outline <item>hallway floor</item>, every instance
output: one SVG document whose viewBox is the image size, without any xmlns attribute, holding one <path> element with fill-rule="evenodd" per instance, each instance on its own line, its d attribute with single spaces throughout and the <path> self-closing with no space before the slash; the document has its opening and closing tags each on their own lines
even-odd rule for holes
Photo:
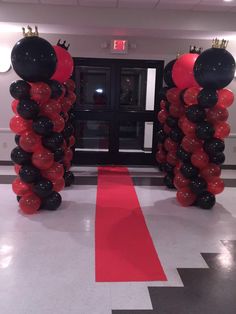
<svg viewBox="0 0 236 314">
<path fill-rule="evenodd" d="M 217 203 L 213 210 L 206 211 L 193 207 L 183 208 L 178 205 L 175 198 L 175 191 L 170 191 L 159 184 L 161 174 L 154 168 L 130 168 L 129 172 L 133 180 L 137 198 L 155 249 L 168 281 L 95 282 L 95 223 L 97 188 L 97 168 L 81 168 L 75 169 L 78 184 L 66 189 L 62 192 L 63 204 L 57 212 L 44 212 L 31 216 L 24 216 L 19 211 L 15 196 L 12 192 L 9 182 L 14 174 L 11 167 L 1 167 L 0 172 L 1 177 L 0 222 L 0 312 L 6 314 L 149 314 L 189 314 L 236 313 L 235 293 L 236 279 L 236 192 L 236 171 L 226 171 L 222 172 L 228 186 L 223 193 L 217 197 Z"/>
</svg>

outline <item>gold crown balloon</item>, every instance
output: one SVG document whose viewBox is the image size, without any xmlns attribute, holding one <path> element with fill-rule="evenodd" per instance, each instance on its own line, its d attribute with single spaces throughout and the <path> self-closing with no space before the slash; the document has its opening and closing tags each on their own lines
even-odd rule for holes
<svg viewBox="0 0 236 314">
<path fill-rule="evenodd" d="M 35 25 L 35 29 L 34 33 L 32 30 L 32 26 L 31 28 L 28 24 L 27 29 L 28 29 L 27 33 L 24 27 L 22 27 L 23 35 L 25 37 L 30 37 L 37 36 L 39 35 L 38 31 L 38 27 L 36 26 Z"/>
<path fill-rule="evenodd" d="M 226 49 L 229 42 L 229 41 L 224 39 L 220 40 L 217 38 L 216 38 L 212 40 L 212 48 L 217 48 Z"/>
</svg>

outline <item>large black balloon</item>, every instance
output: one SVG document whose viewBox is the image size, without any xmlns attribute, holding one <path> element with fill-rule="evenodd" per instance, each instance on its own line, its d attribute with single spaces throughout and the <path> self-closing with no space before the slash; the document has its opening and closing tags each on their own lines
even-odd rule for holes
<svg viewBox="0 0 236 314">
<path fill-rule="evenodd" d="M 32 127 L 35 132 L 40 135 L 44 136 L 48 136 L 53 130 L 53 122 L 49 118 L 42 116 L 39 117 L 33 121 L 33 123 Z"/>
<path fill-rule="evenodd" d="M 169 134 L 169 136 L 174 142 L 179 143 L 180 143 L 184 135 L 181 129 L 177 127 L 173 129 L 172 129 Z"/>
<path fill-rule="evenodd" d="M 63 148 L 60 148 L 56 149 L 54 152 L 53 150 L 54 156 L 54 161 L 59 162 L 60 160 L 61 162 L 64 156 L 64 152 Z"/>
<path fill-rule="evenodd" d="M 16 73 L 24 80 L 30 82 L 45 81 L 50 79 L 54 73 L 56 68 L 57 60 L 55 52 L 53 48 L 49 42 L 42 38 L 35 36 L 23 38 L 16 43 L 12 50 L 11 55 L 11 59 L 12 65 Z"/>
<path fill-rule="evenodd" d="M 178 126 L 178 119 L 171 116 L 168 116 L 166 120 L 166 123 L 170 128 L 174 128 Z"/>
<path fill-rule="evenodd" d="M 173 181 L 174 179 L 173 175 L 168 174 L 164 177 L 163 181 L 164 179 L 164 183 L 168 188 L 172 189 L 176 189 L 175 188 Z"/>
<path fill-rule="evenodd" d="M 221 152 L 223 152 L 225 148 L 225 144 L 223 140 L 216 138 L 212 138 L 211 140 L 205 141 L 204 145 L 204 149 L 208 154 L 213 155 L 216 153 Z"/>
<path fill-rule="evenodd" d="M 182 146 L 178 147 L 178 148 L 176 152 L 176 155 L 179 160 L 185 163 L 188 162 L 186 163 L 190 162 L 191 157 L 191 153 L 188 152 L 184 150 Z"/>
<path fill-rule="evenodd" d="M 210 209 L 214 206 L 216 202 L 215 195 L 207 191 L 205 191 L 198 195 L 197 200 L 196 202 L 199 207 L 203 209 Z"/>
<path fill-rule="evenodd" d="M 223 164 L 225 160 L 225 156 L 223 152 L 218 152 L 214 154 L 209 156 L 210 158 L 210 160 L 211 162 L 216 164 L 219 165 Z"/>
<path fill-rule="evenodd" d="M 198 104 L 203 108 L 211 108 L 215 106 L 218 100 L 218 96 L 217 91 L 216 89 L 203 88 L 199 93 L 197 98 L 198 100 Z"/>
<path fill-rule="evenodd" d="M 180 170 L 184 177 L 188 179 L 192 179 L 196 177 L 197 177 L 198 173 L 199 173 L 198 168 L 197 168 L 190 163 L 185 163 L 181 166 Z"/>
<path fill-rule="evenodd" d="M 22 99 L 24 100 L 20 100 L 17 106 L 17 111 L 20 116 L 24 119 L 28 120 L 32 120 L 36 118 L 38 115 L 40 111 L 39 105 L 34 101 L 30 99 Z"/>
<path fill-rule="evenodd" d="M 206 115 L 204 108 L 203 108 L 198 105 L 192 105 L 187 108 L 185 112 L 188 119 L 189 120 L 194 123 L 197 123 L 203 121 L 205 119 Z"/>
<path fill-rule="evenodd" d="M 43 179 L 41 179 L 33 185 L 33 192 L 39 196 L 39 197 L 43 198 L 47 197 L 51 194 L 53 189 L 53 185 L 51 181 L 47 179 L 41 178 Z"/>
<path fill-rule="evenodd" d="M 176 59 L 171 61 L 165 66 L 164 71 L 164 80 L 167 86 L 170 87 L 175 87 L 175 84 L 172 78 L 172 73 L 173 67 L 176 61 Z"/>
<path fill-rule="evenodd" d="M 163 129 L 161 129 L 157 131 L 157 140 L 159 143 L 163 143 L 167 137 L 167 136 Z"/>
<path fill-rule="evenodd" d="M 233 57 L 229 52 L 224 49 L 220 48 L 211 48 L 204 51 L 197 59 L 194 65 L 194 76 L 199 85 L 205 88 L 209 88 L 220 89 L 225 87 L 233 80 L 235 72 L 235 61 Z"/>
<path fill-rule="evenodd" d="M 207 122 L 202 122 L 198 124 L 197 124 L 195 133 L 198 138 L 202 140 L 208 140 L 212 138 L 215 132 L 215 130 L 212 124 Z"/>
<path fill-rule="evenodd" d="M 47 81 L 47 83 L 49 86 L 51 90 L 51 96 L 49 96 L 53 99 L 57 99 L 61 96 L 63 92 L 63 88 L 61 83 L 55 80 L 51 80 Z"/>
<path fill-rule="evenodd" d="M 28 164 L 31 160 L 32 154 L 25 151 L 21 148 L 19 147 L 15 147 L 11 152 L 11 160 L 15 163 L 21 165 Z"/>
<path fill-rule="evenodd" d="M 19 175 L 22 181 L 26 183 L 33 183 L 37 181 L 40 177 L 40 170 L 37 168 L 31 165 L 23 165 L 20 170 L 19 173 Z"/>
<path fill-rule="evenodd" d="M 63 137 L 60 133 L 54 132 L 47 136 L 42 138 L 42 142 L 44 146 L 54 152 L 55 151 L 59 149 L 63 142 Z"/>
<path fill-rule="evenodd" d="M 196 178 L 195 178 L 191 181 L 189 186 L 192 191 L 196 194 L 197 194 L 197 195 L 201 193 L 207 189 L 207 184 L 206 180 L 202 179 L 204 178 L 198 177 Z"/>
<path fill-rule="evenodd" d="M 57 192 L 53 191 L 51 194 L 42 200 L 42 208 L 48 210 L 53 211 L 57 209 L 60 205 L 62 201 L 61 195 Z"/>
<path fill-rule="evenodd" d="M 74 174 L 70 171 L 65 171 L 64 175 L 65 185 L 67 187 L 68 187 L 74 183 L 75 179 Z"/>
<path fill-rule="evenodd" d="M 31 87 L 30 84 L 23 80 L 16 80 L 18 81 L 14 81 L 10 86 L 10 88 L 9 90 L 12 97 L 19 100 L 24 99 L 30 98 L 30 91 Z"/>
</svg>

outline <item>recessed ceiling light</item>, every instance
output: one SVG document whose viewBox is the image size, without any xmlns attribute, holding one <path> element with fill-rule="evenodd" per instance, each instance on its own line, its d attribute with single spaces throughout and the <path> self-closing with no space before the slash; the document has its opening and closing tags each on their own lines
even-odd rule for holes
<svg viewBox="0 0 236 314">
<path fill-rule="evenodd" d="M 232 2 L 234 0 L 222 0 L 225 2 Z"/>
</svg>

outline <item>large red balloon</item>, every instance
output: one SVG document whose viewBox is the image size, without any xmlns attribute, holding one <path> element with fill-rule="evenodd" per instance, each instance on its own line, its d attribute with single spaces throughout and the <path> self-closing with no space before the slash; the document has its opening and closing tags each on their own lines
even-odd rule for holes
<svg viewBox="0 0 236 314">
<path fill-rule="evenodd" d="M 55 180 L 52 181 L 53 185 L 53 190 L 57 192 L 60 192 L 65 186 L 65 182 L 63 177 L 62 177 L 60 178 L 59 178 Z"/>
<path fill-rule="evenodd" d="M 192 153 L 197 150 L 201 148 L 202 146 L 202 142 L 199 140 L 193 137 L 187 136 L 185 136 L 182 141 L 182 145 L 184 149 L 188 152 Z"/>
<path fill-rule="evenodd" d="M 178 144 L 169 138 L 167 138 L 164 143 L 164 145 L 165 149 L 169 152 L 175 152 L 177 150 Z"/>
<path fill-rule="evenodd" d="M 221 170 L 219 166 L 215 164 L 211 163 L 209 164 L 204 168 L 200 171 L 200 175 L 205 179 L 207 180 L 209 177 L 213 177 L 217 176 L 219 177 L 221 173 Z"/>
<path fill-rule="evenodd" d="M 190 182 L 190 180 L 185 178 L 182 174 L 181 172 L 177 172 L 174 178 L 174 182 L 173 180 L 174 185 L 176 188 L 178 190 L 188 187 L 188 186 Z"/>
<path fill-rule="evenodd" d="M 22 211 L 26 214 L 35 214 L 38 210 L 40 208 L 41 202 L 40 198 L 36 195 L 34 193 L 30 192 L 31 193 L 24 194 L 21 198 L 19 202 L 19 205 Z"/>
<path fill-rule="evenodd" d="M 184 115 L 185 111 L 185 109 L 183 105 L 181 104 L 171 104 L 169 110 L 169 111 L 171 115 L 172 116 L 176 118 L 179 118 Z"/>
<path fill-rule="evenodd" d="M 212 193 L 215 194 L 219 194 L 223 192 L 224 188 L 224 184 L 223 180 L 218 177 L 208 177 L 208 185 L 207 190 Z"/>
<path fill-rule="evenodd" d="M 61 112 L 61 105 L 59 101 L 54 99 L 51 99 L 45 103 L 41 105 L 40 106 L 40 110 L 42 115 L 49 116 L 52 114 L 59 113 Z"/>
<path fill-rule="evenodd" d="M 61 83 L 62 83 L 68 80 L 72 74 L 74 66 L 73 60 L 71 56 L 67 50 L 59 46 L 53 46 L 54 49 L 56 54 L 57 59 L 57 63 L 56 70 L 54 74 L 51 79 L 59 81 Z"/>
<path fill-rule="evenodd" d="M 226 89 L 222 89 L 218 91 L 218 101 L 216 105 L 218 106 L 218 105 L 223 107 L 225 108 L 229 107 L 233 104 L 234 100 L 234 94 L 231 90 L 224 88 Z"/>
<path fill-rule="evenodd" d="M 62 132 L 65 126 L 65 122 L 62 116 L 57 113 L 50 115 L 50 119 L 52 120 L 53 124 L 53 131 L 56 132 L 60 132 L 58 133 Z"/>
<path fill-rule="evenodd" d="M 29 184 L 24 183 L 26 182 L 21 181 L 19 177 L 17 177 L 12 183 L 12 189 L 15 194 L 19 196 L 21 196 L 29 192 L 30 192 L 31 189 Z"/>
<path fill-rule="evenodd" d="M 17 115 L 12 118 L 11 117 L 10 123 L 9 125 L 11 130 L 15 133 L 19 135 L 25 132 L 25 131 L 29 131 L 31 129 L 32 123 L 30 120 L 25 120 L 19 116 Z"/>
<path fill-rule="evenodd" d="M 227 120 L 229 115 L 228 110 L 224 108 L 219 106 L 215 106 L 207 111 L 207 117 L 208 121 L 212 123 L 225 122 Z"/>
<path fill-rule="evenodd" d="M 196 199 L 196 195 L 188 188 L 183 188 L 179 190 L 178 189 L 176 197 L 179 203 L 183 206 L 188 206 L 192 205 L 195 201 Z"/>
<path fill-rule="evenodd" d="M 38 147 L 41 143 L 41 139 L 39 135 L 32 131 L 28 131 L 28 132 L 23 133 L 20 138 L 19 143 L 20 147 L 24 150 L 28 152 L 34 152 Z"/>
<path fill-rule="evenodd" d="M 194 152 L 191 157 L 191 161 L 194 166 L 200 169 L 201 169 L 205 168 L 208 164 L 209 162 L 209 158 L 207 154 L 202 150 L 198 150 Z"/>
<path fill-rule="evenodd" d="M 32 162 L 34 166 L 42 170 L 43 170 L 47 169 L 51 167 L 54 161 L 54 159 L 53 152 L 52 154 L 49 150 L 42 148 L 40 149 L 37 150 L 37 151 L 33 153 L 32 158 Z"/>
<path fill-rule="evenodd" d="M 200 88 L 198 87 L 191 87 L 189 88 L 185 91 L 183 95 L 184 103 L 189 106 L 191 105 L 198 104 L 198 100 L 197 98 L 200 91 Z"/>
<path fill-rule="evenodd" d="M 63 165 L 57 162 L 54 162 L 51 167 L 47 169 L 42 171 L 42 176 L 50 180 L 55 181 L 60 178 L 62 178 L 64 174 L 64 170 Z"/>
<path fill-rule="evenodd" d="M 34 83 L 31 83 L 31 87 L 30 92 L 31 98 L 35 101 L 40 104 L 46 103 L 49 99 L 51 95 L 51 90 L 48 84 L 47 84 L 43 82 L 38 82 Z"/>
<path fill-rule="evenodd" d="M 215 132 L 214 137 L 221 139 L 223 139 L 229 136 L 230 132 L 230 125 L 226 122 L 221 122 L 223 123 L 219 123 L 215 125 Z"/>
<path fill-rule="evenodd" d="M 166 95 L 167 99 L 170 103 L 178 104 L 181 103 L 180 97 L 181 91 L 179 88 L 173 87 L 175 88 L 171 88 L 167 91 Z"/>
<path fill-rule="evenodd" d="M 179 57 L 176 61 L 173 67 L 172 72 L 172 77 L 175 84 L 179 89 L 183 89 L 188 88 L 195 86 L 199 86 L 195 80 L 193 71 L 194 65 L 195 62 L 199 55 L 191 53 L 187 53 Z"/>
<path fill-rule="evenodd" d="M 185 135 L 194 136 L 195 136 L 196 124 L 191 122 L 191 121 L 188 120 L 186 116 L 185 115 L 181 121 L 181 127 L 180 127 Z"/>
</svg>

